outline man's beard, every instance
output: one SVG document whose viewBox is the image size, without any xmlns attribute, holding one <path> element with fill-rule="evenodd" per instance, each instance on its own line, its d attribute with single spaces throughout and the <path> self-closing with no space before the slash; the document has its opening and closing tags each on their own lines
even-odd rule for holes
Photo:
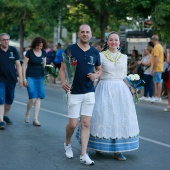
<svg viewBox="0 0 170 170">
<path fill-rule="evenodd" d="M 90 43 L 88 42 L 91 40 L 86 41 L 80 40 L 81 43 L 85 45 Z"/>
<path fill-rule="evenodd" d="M 6 48 L 8 48 L 8 45 L 5 45 L 5 46 L 1 44 L 1 47 L 5 49 Z"/>
</svg>

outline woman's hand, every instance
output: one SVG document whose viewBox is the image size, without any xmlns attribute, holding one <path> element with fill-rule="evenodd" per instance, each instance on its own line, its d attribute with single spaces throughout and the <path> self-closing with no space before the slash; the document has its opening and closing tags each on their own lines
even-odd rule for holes
<svg viewBox="0 0 170 170">
<path fill-rule="evenodd" d="M 23 83 L 22 79 L 19 79 L 18 82 L 20 89 L 23 85 Z"/>
<path fill-rule="evenodd" d="M 138 61 L 138 65 L 142 64 L 142 61 Z"/>
<path fill-rule="evenodd" d="M 134 88 L 135 87 L 130 86 L 132 87 L 129 87 L 129 88 L 131 92 L 133 96 L 136 92 Z"/>
<path fill-rule="evenodd" d="M 24 88 L 25 87 L 29 86 L 28 85 L 28 83 L 26 79 L 23 81 Z"/>
</svg>

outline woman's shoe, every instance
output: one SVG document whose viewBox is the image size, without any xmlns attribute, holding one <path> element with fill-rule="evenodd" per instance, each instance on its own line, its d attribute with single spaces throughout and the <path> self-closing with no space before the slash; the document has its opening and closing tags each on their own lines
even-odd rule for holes
<svg viewBox="0 0 170 170">
<path fill-rule="evenodd" d="M 170 111 L 170 106 L 168 106 L 162 110 L 165 112 Z"/>
<path fill-rule="evenodd" d="M 96 151 L 96 152 L 97 155 L 101 155 L 103 153 L 100 151 Z"/>
<path fill-rule="evenodd" d="M 121 153 L 114 153 L 114 159 L 122 161 L 126 161 L 126 157 Z"/>
<path fill-rule="evenodd" d="M 41 126 L 41 124 L 37 121 L 33 121 L 33 126 Z"/>
<path fill-rule="evenodd" d="M 29 123 L 29 118 L 27 117 L 25 117 L 24 121 L 25 119 L 25 123 Z"/>
</svg>

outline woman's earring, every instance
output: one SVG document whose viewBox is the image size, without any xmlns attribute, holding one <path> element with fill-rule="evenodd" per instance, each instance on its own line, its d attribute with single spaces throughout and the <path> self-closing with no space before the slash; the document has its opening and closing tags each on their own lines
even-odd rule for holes
<svg viewBox="0 0 170 170">
<path fill-rule="evenodd" d="M 116 48 L 119 50 L 117 51 L 121 51 L 121 48 L 120 47 Z"/>
</svg>

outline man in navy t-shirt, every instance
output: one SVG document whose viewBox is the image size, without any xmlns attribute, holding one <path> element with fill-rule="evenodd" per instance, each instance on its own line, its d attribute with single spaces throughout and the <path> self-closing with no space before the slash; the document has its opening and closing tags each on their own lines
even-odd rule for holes
<svg viewBox="0 0 170 170">
<path fill-rule="evenodd" d="M 15 47 L 9 46 L 9 41 L 10 37 L 8 34 L 4 33 L 3 33 L 1 34 L 0 35 L 0 44 L 1 42 L 0 49 L 0 129 L 5 129 L 5 125 L 4 120 L 8 125 L 12 124 L 12 122 L 7 115 L 10 109 L 14 99 L 14 94 L 15 88 L 17 81 L 19 82 L 19 86 L 22 87 L 23 83 L 22 76 L 22 71 L 18 53 Z M 16 70 L 18 72 L 19 80 L 17 80 Z"/>
<path fill-rule="evenodd" d="M 91 160 L 86 152 L 90 133 L 90 122 L 95 102 L 94 90 L 94 81 L 101 76 L 102 71 L 101 70 L 101 66 L 100 57 L 98 51 L 93 47 L 88 44 L 92 36 L 91 32 L 91 28 L 87 25 L 80 25 L 78 34 L 80 41 L 76 44 L 68 46 L 64 53 L 69 59 L 69 63 L 76 68 L 75 72 L 73 82 L 70 83 L 68 78 L 71 74 L 68 69 L 69 65 L 63 60 L 60 70 L 60 77 L 63 89 L 68 93 L 68 113 L 69 121 L 66 128 L 66 140 L 64 144 L 65 151 L 65 155 L 69 158 L 73 158 L 73 153 L 71 145 L 71 138 L 78 123 L 79 118 L 81 115 L 81 143 L 82 149 L 80 157 L 80 162 L 89 165 L 93 165 L 94 161 Z"/>
</svg>

